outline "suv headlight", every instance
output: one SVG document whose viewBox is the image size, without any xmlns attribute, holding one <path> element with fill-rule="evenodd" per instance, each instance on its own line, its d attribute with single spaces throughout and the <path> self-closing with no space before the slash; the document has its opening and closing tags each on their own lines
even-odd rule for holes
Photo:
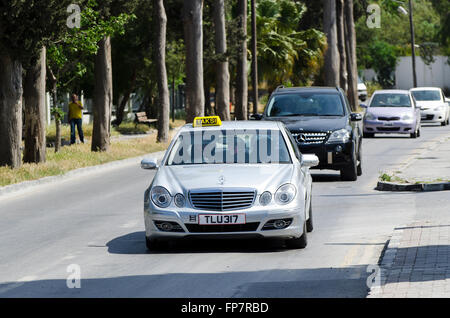
<svg viewBox="0 0 450 318">
<path fill-rule="evenodd" d="M 150 196 L 154 204 L 158 206 L 158 207 L 165 208 L 169 206 L 171 202 L 172 198 L 168 190 L 163 187 L 159 186 L 154 186 L 151 191 Z"/>
<path fill-rule="evenodd" d="M 433 110 L 436 111 L 443 111 L 445 108 L 446 107 L 442 105 L 437 107 Z"/>
<path fill-rule="evenodd" d="M 332 133 L 329 138 L 327 142 L 328 143 L 346 143 L 349 141 L 350 137 L 350 133 L 349 131 L 345 129 L 340 129 L 342 130 L 337 130 Z"/>
<path fill-rule="evenodd" d="M 375 120 L 375 116 L 371 113 L 367 112 L 364 117 L 364 119 L 369 120 Z"/>
<path fill-rule="evenodd" d="M 276 191 L 275 195 L 275 199 L 276 203 L 283 205 L 290 203 L 295 197 L 296 193 L 296 189 L 294 185 L 290 184 L 284 184 Z"/>
</svg>

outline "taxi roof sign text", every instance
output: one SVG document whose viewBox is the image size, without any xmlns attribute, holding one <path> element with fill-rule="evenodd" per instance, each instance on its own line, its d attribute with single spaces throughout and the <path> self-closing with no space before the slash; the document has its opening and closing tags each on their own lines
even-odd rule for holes
<svg viewBox="0 0 450 318">
<path fill-rule="evenodd" d="M 221 120 L 219 116 L 207 116 L 205 117 L 198 117 L 194 118 L 193 125 L 193 127 L 197 127 L 214 126 L 220 126 L 222 125 Z"/>
</svg>

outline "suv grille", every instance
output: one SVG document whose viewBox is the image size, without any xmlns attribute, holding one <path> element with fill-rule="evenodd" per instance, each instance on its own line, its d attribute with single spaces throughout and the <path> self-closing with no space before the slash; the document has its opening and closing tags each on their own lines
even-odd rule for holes
<svg viewBox="0 0 450 318">
<path fill-rule="evenodd" d="M 292 135 L 299 145 L 300 144 L 321 144 L 325 142 L 328 136 L 328 133 L 324 132 L 301 132 L 297 133 L 292 133 Z"/>
<path fill-rule="evenodd" d="M 249 208 L 252 206 L 256 195 L 256 191 L 249 189 L 244 190 L 232 189 L 222 190 L 219 189 L 215 190 L 196 190 L 190 191 L 189 195 L 192 206 L 197 209 L 216 211 L 225 211 Z"/>
</svg>

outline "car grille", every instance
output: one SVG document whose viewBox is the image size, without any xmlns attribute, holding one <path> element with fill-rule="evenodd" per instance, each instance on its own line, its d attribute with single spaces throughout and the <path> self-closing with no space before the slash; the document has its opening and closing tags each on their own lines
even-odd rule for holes
<svg viewBox="0 0 450 318">
<path fill-rule="evenodd" d="M 190 233 L 202 233 L 225 232 L 243 232 L 256 231 L 260 223 L 258 221 L 253 223 L 242 224 L 224 225 L 207 225 L 189 224 L 185 224 L 185 225 Z"/>
<path fill-rule="evenodd" d="M 400 120 L 400 117 L 378 117 L 378 120 L 383 121 L 395 121 Z"/>
<path fill-rule="evenodd" d="M 321 144 L 325 142 L 328 136 L 328 132 L 299 132 L 297 133 L 292 133 L 292 135 L 299 145 L 300 144 Z"/>
<path fill-rule="evenodd" d="M 434 115 L 431 114 L 431 115 L 422 116 L 421 119 L 426 120 L 433 120 L 434 119 Z"/>
<path fill-rule="evenodd" d="M 396 131 L 400 131 L 400 128 L 398 127 L 377 127 L 378 131 L 390 131 L 388 132 Z"/>
<path fill-rule="evenodd" d="M 256 191 L 251 189 L 243 190 L 230 189 L 228 190 L 191 190 L 189 194 L 191 203 L 194 208 L 203 210 L 220 211 L 225 211 L 241 209 L 245 209 L 252 206 L 256 195 Z"/>
</svg>

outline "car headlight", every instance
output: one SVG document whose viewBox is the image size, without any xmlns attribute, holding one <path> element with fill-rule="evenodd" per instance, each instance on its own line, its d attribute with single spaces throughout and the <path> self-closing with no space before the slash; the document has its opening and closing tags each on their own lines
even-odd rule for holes
<svg viewBox="0 0 450 318">
<path fill-rule="evenodd" d="M 371 113 L 366 113 L 364 117 L 365 117 L 366 120 L 375 120 L 375 116 Z"/>
<path fill-rule="evenodd" d="M 175 195 L 174 200 L 176 206 L 180 208 L 184 207 L 186 202 L 184 195 L 180 193 L 179 193 Z"/>
<path fill-rule="evenodd" d="M 259 201 L 262 206 L 266 206 L 267 205 L 271 202 L 272 198 L 272 194 L 270 192 L 266 191 L 267 192 L 262 193 L 260 197 Z"/>
<path fill-rule="evenodd" d="M 294 185 L 290 184 L 286 184 L 284 185 L 283 185 L 276 191 L 275 196 L 275 201 L 279 204 L 284 205 L 290 203 L 295 197 L 296 193 L 296 189 Z"/>
<path fill-rule="evenodd" d="M 436 111 L 444 111 L 445 107 L 444 106 L 440 106 L 438 107 L 437 107 L 433 110 Z"/>
<path fill-rule="evenodd" d="M 347 143 L 349 140 L 350 139 L 350 135 L 349 131 L 345 129 L 341 129 L 341 130 L 334 131 L 330 136 L 327 143 Z"/>
<path fill-rule="evenodd" d="M 165 208 L 169 206 L 171 202 L 172 198 L 168 190 L 163 187 L 159 186 L 156 186 L 152 188 L 150 196 L 154 204 L 158 206 L 158 207 Z"/>
<path fill-rule="evenodd" d="M 406 114 L 402 116 L 401 119 L 404 120 L 411 120 L 412 118 L 412 116 L 408 114 Z"/>
</svg>

